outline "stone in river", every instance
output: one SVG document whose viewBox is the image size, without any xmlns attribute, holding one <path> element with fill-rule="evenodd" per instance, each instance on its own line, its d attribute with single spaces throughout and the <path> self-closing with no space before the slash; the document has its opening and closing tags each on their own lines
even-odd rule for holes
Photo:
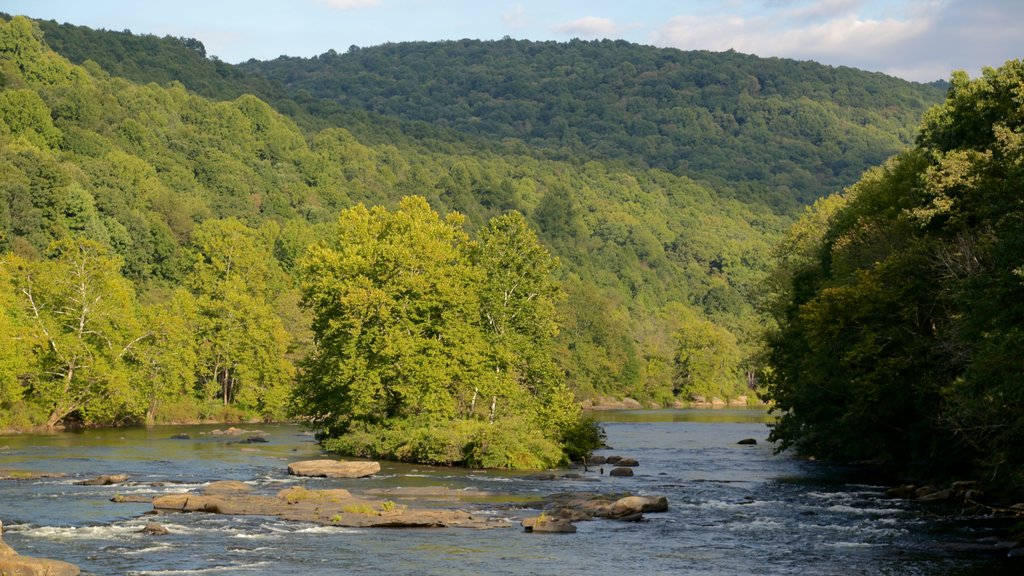
<svg viewBox="0 0 1024 576">
<path fill-rule="evenodd" d="M 162 535 L 166 535 L 170 534 L 169 530 L 165 527 L 159 523 L 150 521 L 139 531 L 142 533 L 148 535 L 157 536 Z"/>
<path fill-rule="evenodd" d="M 522 520 L 521 524 L 526 532 L 539 533 L 574 533 L 578 530 L 569 520 L 561 518 L 553 518 L 542 515 L 542 516 L 526 518 Z"/>
<path fill-rule="evenodd" d="M 128 476 L 124 474 L 117 474 L 115 475 L 102 475 L 91 479 L 75 482 L 76 485 L 91 486 L 103 486 L 123 483 L 127 480 Z"/>
<path fill-rule="evenodd" d="M 288 471 L 290 475 L 303 476 L 337 478 L 360 478 L 370 476 L 380 471 L 380 466 L 378 462 L 364 461 L 344 461 L 324 459 L 322 460 L 314 460 L 294 462 L 288 465 Z"/>
<path fill-rule="evenodd" d="M 625 467 L 616 467 L 609 472 L 609 476 L 624 477 L 630 477 L 634 476 L 633 468 Z"/>
</svg>

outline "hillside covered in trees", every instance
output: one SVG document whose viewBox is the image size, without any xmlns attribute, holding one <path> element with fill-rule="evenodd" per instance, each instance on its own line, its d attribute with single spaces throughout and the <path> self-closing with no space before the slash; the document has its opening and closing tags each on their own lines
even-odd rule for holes
<svg viewBox="0 0 1024 576">
<path fill-rule="evenodd" d="M 480 149 L 576 162 L 617 162 L 633 168 L 657 168 L 712 184 L 716 192 L 771 205 L 788 212 L 854 182 L 863 171 L 909 145 L 921 114 L 944 97 L 946 83 L 924 85 L 854 69 L 733 53 L 689 52 L 611 41 L 534 42 L 511 40 L 402 43 L 329 52 L 310 59 L 284 57 L 268 62 L 251 61 L 235 67 L 206 57 L 204 46 L 196 40 L 99 31 L 44 20 L 40 24 L 53 48 L 76 64 L 92 59 L 110 73 L 145 83 L 177 80 L 196 93 L 220 100 L 253 93 L 307 127 L 343 126 L 364 143 L 418 145 L 461 151 Z"/>
<path fill-rule="evenodd" d="M 719 198 L 705 186 L 659 171 L 629 172 L 597 163 L 579 165 L 520 156 L 429 154 L 387 146 L 363 146 L 342 128 L 307 133 L 254 96 L 216 102 L 191 94 L 181 85 L 138 84 L 110 75 L 92 62 L 78 68 L 48 49 L 31 21 L 16 19 L 4 25 L 2 51 L 2 187 L 0 248 L 8 254 L 3 273 L 11 306 L 5 308 L 5 330 L 28 330 L 5 360 L 5 418 L 24 413 L 28 422 L 55 422 L 71 416 L 89 422 L 122 422 L 170 412 L 209 414 L 226 409 L 280 415 L 282 394 L 277 386 L 290 380 L 295 361 L 310 351 L 309 319 L 298 305 L 295 265 L 306 246 L 323 237 L 340 212 L 360 202 L 395 207 L 404 195 L 422 195 L 440 213 L 465 213 L 467 232 L 477 234 L 489 219 L 513 209 L 525 214 L 546 245 L 559 257 L 564 296 L 558 303 L 562 321 L 554 355 L 571 388 L 580 396 L 627 395 L 662 403 L 697 395 L 735 397 L 745 392 L 744 363 L 750 361 L 758 321 L 751 304 L 758 276 L 767 269 L 768 238 L 782 229 L 784 221 L 766 210 Z M 156 314 L 149 307 L 178 306 L 165 315 L 182 324 L 170 332 L 190 345 L 158 348 L 190 351 L 179 359 L 152 359 L 151 366 L 176 373 L 146 376 L 149 383 L 174 382 L 171 392 L 103 411 L 81 408 L 91 401 L 110 402 L 109 387 L 120 381 L 130 391 L 132 352 L 158 335 L 126 326 L 160 326 L 156 321 L 122 318 L 109 327 L 122 335 L 90 335 L 78 330 L 66 310 L 81 303 L 68 286 L 27 288 L 26 282 L 51 282 L 70 275 L 35 271 L 41 265 L 109 273 L 102 285 L 117 284 L 128 299 L 109 314 Z M 681 328 L 692 324 L 723 343 L 730 356 L 703 378 L 699 355 L 679 362 Z M 90 361 L 54 355 L 67 347 L 46 340 L 68 332 Z M 57 374 L 84 389 L 66 411 L 54 396 L 75 388 L 49 382 Z M 37 308 L 25 293 L 39 289 L 51 299 Z M 253 328 L 259 322 L 262 341 L 240 336 Z"/>
<path fill-rule="evenodd" d="M 375 397 L 416 431 L 436 413 L 485 420 L 502 414 L 529 428 L 532 413 L 563 414 L 544 436 L 557 444 L 585 429 L 556 393 L 562 385 L 578 399 L 629 396 L 654 404 L 749 396 L 761 364 L 758 339 L 766 320 L 756 309 L 772 259 L 771 246 L 789 223 L 789 208 L 852 180 L 880 154 L 896 151 L 937 89 L 850 70 L 724 54 L 687 54 L 615 43 L 440 43 L 434 48 L 535 54 L 510 74 L 530 86 L 557 72 L 568 78 L 557 102 L 527 102 L 523 85 L 506 93 L 530 131 L 470 105 L 461 118 L 479 118 L 469 126 L 443 119 L 474 91 L 466 86 L 439 90 L 432 113 L 422 117 L 360 102 L 355 88 L 346 98 L 324 97 L 249 63 L 240 69 L 208 58 L 198 41 L 108 32 L 13 17 L 0 27 L 0 335 L 10 344 L 0 352 L 0 428 L 78 422 L 89 424 L 286 416 L 298 374 L 307 394 L 329 339 L 309 281 L 311 245 L 344 253 L 338 217 L 373 209 L 382 222 L 401 216 L 416 196 L 443 222 L 460 221 L 452 248 L 463 263 L 452 279 L 478 278 L 481 292 L 463 290 L 462 321 L 417 315 L 416 326 L 444 341 L 472 343 L 461 365 L 435 369 L 461 375 L 428 408 L 409 403 L 402 372 L 380 372 Z M 550 331 L 498 330 L 488 267 L 502 252 L 486 239 L 514 214 L 520 231 L 553 257 L 550 267 Z M 374 420 L 320 422 L 326 428 L 364 431 L 362 449 L 395 454 L 387 432 Z M 605 79 L 592 71 L 624 60 L 635 60 L 635 74 L 620 70 L 624 107 L 610 101 Z M 627 127 L 643 116 L 661 130 L 679 113 L 687 135 L 667 137 Z M 480 52 L 479 87 L 499 86 L 494 71 L 511 65 Z M 416 81 L 380 88 L 409 103 L 424 98 Z M 381 339 L 408 320 L 391 315 L 381 317 Z M 392 349 L 429 353 L 420 340 L 398 340 Z M 537 339 L 545 341 L 525 362 L 512 352 Z M 417 58 L 402 56 L 389 74 L 416 79 L 404 66 Z M 554 136 L 552 112 L 578 136 Z M 295 62 L 297 77 L 313 77 L 317 62 Z M 672 164 L 662 146 L 693 146 Z M 817 156 L 809 172 L 791 163 L 805 152 Z M 469 385 L 487 367 L 494 375 L 487 385 Z M 619 132 L 598 131 L 606 111 Z M 739 104 L 752 114 L 738 127 Z M 697 79 L 701 67 L 720 81 Z M 462 440 L 479 439 L 470 425 Z M 453 71 L 450 83 L 470 82 Z M 776 138 L 754 151 L 753 141 Z M 371 48 L 349 52 L 369 58 Z"/>
<path fill-rule="evenodd" d="M 269 62 L 249 61 L 240 67 L 318 97 L 335 100 L 343 105 L 408 120 L 417 120 L 471 135 L 520 140 L 560 158 L 626 162 L 630 166 L 656 168 L 724 185 L 739 192 L 744 199 L 766 201 L 786 209 L 835 191 L 855 180 L 866 166 L 877 164 L 909 143 L 920 113 L 943 98 L 944 86 L 914 84 L 880 74 L 813 63 L 738 54 L 653 48 L 621 41 L 532 42 L 506 39 L 492 42 L 472 41 L 401 43 L 327 53 L 308 59 L 282 57 Z"/>
</svg>

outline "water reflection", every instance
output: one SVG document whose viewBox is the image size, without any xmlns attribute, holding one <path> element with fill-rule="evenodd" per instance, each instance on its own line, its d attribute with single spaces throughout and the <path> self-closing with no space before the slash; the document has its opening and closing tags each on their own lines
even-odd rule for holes
<svg viewBox="0 0 1024 576">
<path fill-rule="evenodd" d="M 658 423 L 665 422 L 722 423 L 760 423 L 767 424 L 775 420 L 775 416 L 768 413 L 767 408 L 750 409 L 746 408 L 724 408 L 720 409 L 675 409 L 653 410 L 619 410 L 593 411 L 587 412 L 600 422 Z"/>
</svg>

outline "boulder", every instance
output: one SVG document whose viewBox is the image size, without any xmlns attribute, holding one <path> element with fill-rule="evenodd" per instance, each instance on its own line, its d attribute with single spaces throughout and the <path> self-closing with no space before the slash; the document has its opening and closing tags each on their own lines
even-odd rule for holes
<svg viewBox="0 0 1024 576">
<path fill-rule="evenodd" d="M 149 521 L 139 532 L 148 535 L 155 536 L 166 535 L 170 534 L 166 527 L 156 522 Z"/>
<path fill-rule="evenodd" d="M 741 440 L 736 443 L 739 445 L 755 445 L 757 444 L 757 440 L 753 438 L 747 438 Z"/>
<path fill-rule="evenodd" d="M 292 475 L 312 477 L 345 478 L 360 478 L 370 476 L 379 472 L 381 468 L 378 462 L 366 461 L 343 461 L 324 459 L 322 460 L 314 460 L 294 462 L 288 465 L 288 473 Z"/>
<path fill-rule="evenodd" d="M 663 496 L 628 496 L 620 499 L 611 504 L 608 510 L 607 517 L 615 519 L 624 519 L 647 512 L 664 512 L 668 510 L 668 505 L 667 498 Z"/>
<path fill-rule="evenodd" d="M 949 501 L 953 496 L 953 491 L 950 489 L 946 489 L 928 493 L 922 496 L 917 497 L 915 501 L 922 502 L 942 502 Z"/>
<path fill-rule="evenodd" d="M 521 523 L 525 532 L 538 533 L 574 533 L 578 530 L 569 520 L 561 518 L 554 518 L 543 515 L 536 517 L 524 518 Z"/>
<path fill-rule="evenodd" d="M 244 443 L 252 444 L 253 443 L 267 443 L 268 439 L 263 436 L 250 436 L 244 440 Z"/>
<path fill-rule="evenodd" d="M 623 459 L 621 458 L 623 457 L 616 455 L 612 455 L 605 458 L 606 463 L 611 464 L 616 464 Z"/>
<path fill-rule="evenodd" d="M 619 467 L 635 467 L 639 466 L 638 461 L 632 458 L 623 458 L 614 464 Z"/>
<path fill-rule="evenodd" d="M 917 487 L 911 484 L 892 487 L 887 489 L 884 494 L 886 498 L 895 499 L 911 499 L 914 497 Z"/>
<path fill-rule="evenodd" d="M 660 496 L 627 496 L 614 500 L 606 494 L 575 492 L 551 495 L 544 507 L 548 516 L 573 521 L 584 521 L 596 518 L 604 518 L 621 521 L 640 521 L 644 512 L 664 512 L 668 510 L 667 498 Z"/>
<path fill-rule="evenodd" d="M 609 476 L 622 477 L 630 477 L 634 476 L 633 468 L 625 467 L 616 467 L 609 472 Z"/>
<path fill-rule="evenodd" d="M 91 479 L 75 482 L 76 485 L 93 486 L 101 486 L 119 484 L 125 482 L 128 478 L 128 476 L 124 474 L 118 474 L 114 475 L 101 475 Z"/>
</svg>

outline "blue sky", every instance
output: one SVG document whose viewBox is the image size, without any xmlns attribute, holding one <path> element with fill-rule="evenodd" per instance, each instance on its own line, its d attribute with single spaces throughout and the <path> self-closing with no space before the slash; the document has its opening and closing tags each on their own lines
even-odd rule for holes
<svg viewBox="0 0 1024 576">
<path fill-rule="evenodd" d="M 344 52 L 350 45 L 367 46 L 408 40 L 497 39 L 507 35 L 517 39 L 554 40 L 611 38 L 658 46 L 719 51 L 731 48 L 741 52 L 851 66 L 920 81 L 947 79 L 952 70 L 961 69 L 976 77 L 983 66 L 1001 66 L 1006 60 L 1024 57 L 1024 0 L 619 0 L 615 1 L 487 0 L 174 0 L 0 0 L 0 11 L 105 29 L 199 38 L 209 53 L 229 62 L 274 58 L 280 55 L 309 57 L 333 49 Z"/>
</svg>

